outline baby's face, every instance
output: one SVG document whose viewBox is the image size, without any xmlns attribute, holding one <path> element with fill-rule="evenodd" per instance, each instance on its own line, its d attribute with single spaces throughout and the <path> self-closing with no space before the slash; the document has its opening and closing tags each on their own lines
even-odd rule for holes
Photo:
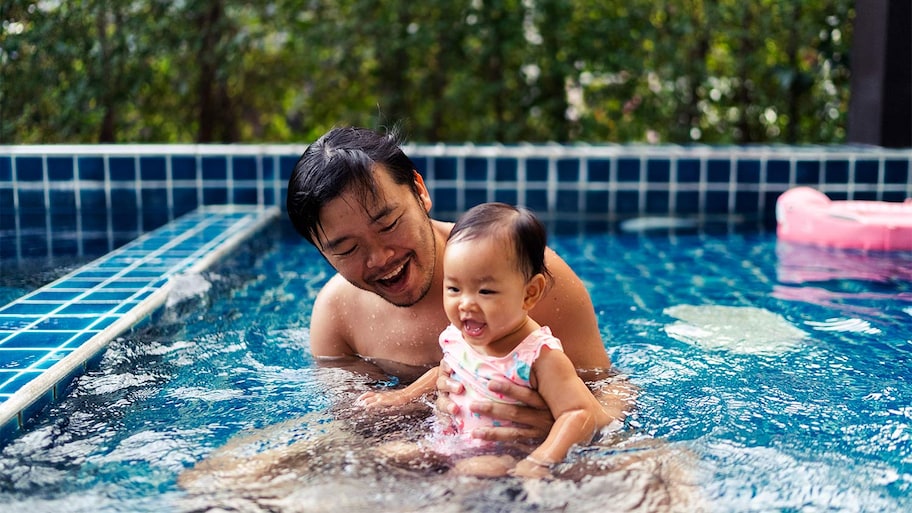
<svg viewBox="0 0 912 513">
<path fill-rule="evenodd" d="M 510 244 L 496 238 L 487 238 L 450 241 L 446 247 L 444 258 L 444 307 L 449 321 L 460 329 L 466 341 L 481 352 L 494 355 L 507 354 L 515 345 L 509 336 L 518 330 L 528 318 L 525 305 L 527 281 L 516 265 L 514 252 Z"/>
</svg>

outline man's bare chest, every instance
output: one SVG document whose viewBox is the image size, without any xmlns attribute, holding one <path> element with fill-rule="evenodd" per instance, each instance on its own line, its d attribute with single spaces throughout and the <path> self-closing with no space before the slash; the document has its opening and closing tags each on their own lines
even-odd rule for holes
<svg viewBox="0 0 912 513">
<path fill-rule="evenodd" d="M 411 365 L 437 365 L 442 355 L 438 342 L 439 333 L 447 326 L 447 320 L 441 308 L 437 310 L 393 307 L 378 309 L 367 315 L 362 315 L 360 319 L 352 318 L 350 327 L 354 348 L 361 357 L 390 360 Z"/>
</svg>

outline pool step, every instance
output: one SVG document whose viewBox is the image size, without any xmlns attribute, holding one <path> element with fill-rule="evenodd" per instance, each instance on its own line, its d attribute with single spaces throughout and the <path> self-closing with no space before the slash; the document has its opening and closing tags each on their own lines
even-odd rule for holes
<svg viewBox="0 0 912 513">
<path fill-rule="evenodd" d="M 0 447 L 22 430 L 29 419 L 47 405 L 62 398 L 71 382 L 100 357 L 109 342 L 160 307 L 165 301 L 177 275 L 199 273 L 279 215 L 278 207 L 237 206 L 205 206 L 187 214 L 154 231 L 148 233 L 67 275 L 0 308 Z"/>
</svg>

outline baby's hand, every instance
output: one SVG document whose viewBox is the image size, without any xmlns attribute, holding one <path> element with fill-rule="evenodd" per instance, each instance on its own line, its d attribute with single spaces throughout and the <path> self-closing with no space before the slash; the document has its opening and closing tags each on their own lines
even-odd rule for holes
<svg viewBox="0 0 912 513">
<path fill-rule="evenodd" d="M 373 391 L 367 391 L 356 399 L 355 404 L 367 408 L 371 408 L 403 405 L 409 401 L 404 400 L 402 395 L 394 391 L 379 392 Z"/>
</svg>

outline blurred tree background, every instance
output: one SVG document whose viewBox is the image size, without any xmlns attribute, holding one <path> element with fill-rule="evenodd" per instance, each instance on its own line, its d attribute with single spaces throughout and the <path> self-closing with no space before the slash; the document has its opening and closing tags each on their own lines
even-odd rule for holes
<svg viewBox="0 0 912 513">
<path fill-rule="evenodd" d="M 853 0 L 753 0 L 385 0 L 39 0 L 2 0 L 0 43 L 0 143 L 193 142 L 310 142 L 332 126 L 348 124 L 379 127 L 400 122 L 410 142 L 501 142 L 828 143 L 845 142 L 849 92 L 849 61 L 854 4 Z"/>
</svg>

